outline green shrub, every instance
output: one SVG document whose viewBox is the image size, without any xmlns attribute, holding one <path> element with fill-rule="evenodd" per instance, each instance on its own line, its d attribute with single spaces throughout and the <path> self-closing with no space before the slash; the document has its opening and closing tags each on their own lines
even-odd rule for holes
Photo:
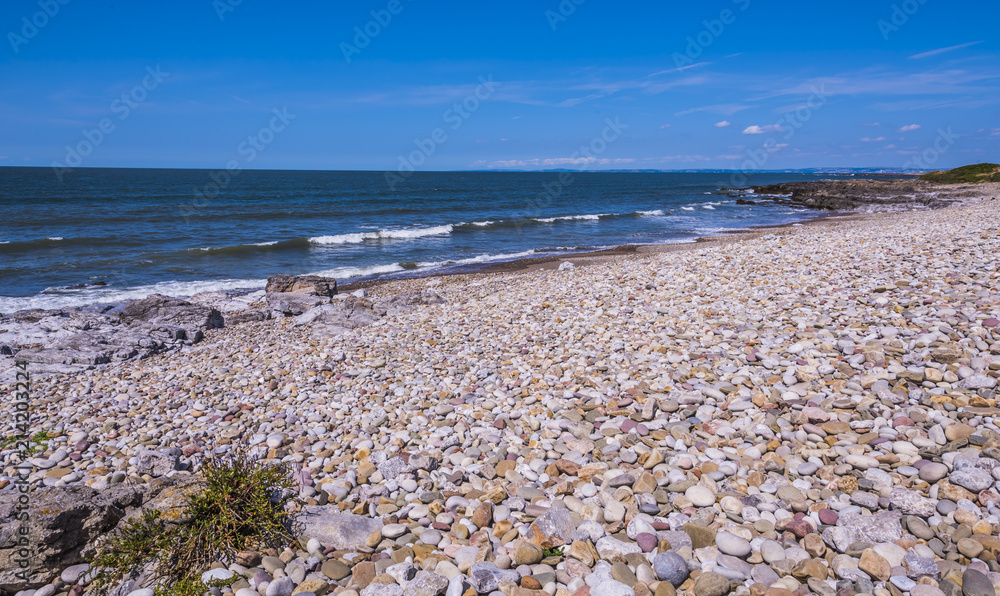
<svg viewBox="0 0 1000 596">
<path fill-rule="evenodd" d="M 140 517 L 116 529 L 99 545 L 91 563 L 96 575 L 91 587 L 94 593 L 105 594 L 131 575 L 145 567 L 150 570 L 158 595 L 199 596 L 209 589 L 199 578 L 215 560 L 231 560 L 237 551 L 278 546 L 289 538 L 289 514 L 285 507 L 289 498 L 284 496 L 293 485 L 291 468 L 284 464 L 266 463 L 250 455 L 245 447 L 239 446 L 227 455 L 207 460 L 201 470 L 205 485 L 205 489 L 189 496 L 175 524 L 156 510 L 148 510 Z"/>
<path fill-rule="evenodd" d="M 991 163 L 982 163 L 955 168 L 951 170 L 931 172 L 920 177 L 921 180 L 940 183 L 975 183 L 991 181 L 994 182 L 1000 181 L 1000 165 Z"/>
</svg>

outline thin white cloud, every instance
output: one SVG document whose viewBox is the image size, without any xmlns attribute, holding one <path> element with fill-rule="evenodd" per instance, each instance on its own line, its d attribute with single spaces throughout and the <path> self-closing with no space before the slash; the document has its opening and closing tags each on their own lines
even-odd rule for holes
<svg viewBox="0 0 1000 596">
<path fill-rule="evenodd" d="M 708 65 L 711 63 L 709 62 L 700 62 L 689 65 L 683 66 L 677 68 L 671 69 L 655 72 L 646 76 L 651 77 L 667 74 L 670 74 L 684 71 L 690 69 Z"/>
<path fill-rule="evenodd" d="M 908 58 L 913 59 L 920 59 L 937 55 L 955 50 L 961 49 L 982 43 L 982 41 L 976 41 L 937 49 L 913 55 Z"/>
<path fill-rule="evenodd" d="M 881 137 L 872 138 L 868 137 L 864 137 L 859 140 L 862 142 L 879 142 L 887 140 L 885 136 L 879 136 Z"/>
<path fill-rule="evenodd" d="M 672 127 L 671 126 L 670 124 L 665 124 L 660 127 L 659 126 L 660 130 L 662 130 L 668 128 Z"/>
<path fill-rule="evenodd" d="M 911 125 L 906 125 L 899 128 L 898 132 L 904 133 L 914 131 L 920 129 L 922 125 L 916 124 L 909 124 Z"/>
<path fill-rule="evenodd" d="M 875 122 L 871 123 L 864 123 L 863 126 L 870 127 L 875 127 L 880 126 L 880 123 L 878 122 Z"/>
<path fill-rule="evenodd" d="M 722 128 L 727 127 L 731 125 L 731 122 L 724 120 L 714 124 L 714 126 L 718 128 Z"/>
<path fill-rule="evenodd" d="M 700 112 L 708 112 L 719 113 L 728 116 L 740 111 L 749 109 L 753 107 L 752 105 L 740 104 L 730 103 L 732 104 L 716 104 L 699 107 L 686 110 L 674 113 L 678 116 Z"/>
<path fill-rule="evenodd" d="M 783 129 L 778 125 L 766 125 L 762 126 L 758 125 L 752 125 L 743 130 L 742 134 L 749 135 L 763 134 L 775 132 L 779 132 Z"/>
<path fill-rule="evenodd" d="M 636 160 L 632 158 L 620 158 L 612 159 L 606 158 L 586 157 L 570 158 L 537 158 L 522 160 L 503 160 L 490 162 L 487 167 L 492 168 L 549 167 L 566 166 L 618 165 L 634 163 Z"/>
</svg>

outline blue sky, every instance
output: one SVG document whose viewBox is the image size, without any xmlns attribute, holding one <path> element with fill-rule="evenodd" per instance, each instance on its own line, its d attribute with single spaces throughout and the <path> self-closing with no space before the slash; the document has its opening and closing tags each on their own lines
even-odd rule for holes
<svg viewBox="0 0 1000 596">
<path fill-rule="evenodd" d="M 614 3 L 603 0 L 549 0 L 473 3 L 385 0 L 325 4 L 250 0 L 127 2 L 68 0 L 8 0 L 0 10 L 4 44 L 0 49 L 0 165 L 154 167 L 417 170 L 588 168 L 593 169 L 773 169 L 815 167 L 948 167 L 1000 158 L 1000 38 L 995 32 L 1000 3 L 932 0 L 796 3 L 743 0 Z"/>
</svg>

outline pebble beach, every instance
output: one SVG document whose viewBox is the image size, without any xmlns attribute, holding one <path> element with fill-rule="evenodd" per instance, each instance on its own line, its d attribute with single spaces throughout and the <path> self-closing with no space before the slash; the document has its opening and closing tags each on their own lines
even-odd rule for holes
<svg viewBox="0 0 1000 596">
<path fill-rule="evenodd" d="M 996 393 L 1000 369 L 1000 203 L 996 183 L 970 204 L 755 231 L 715 243 L 608 257 L 576 266 L 393 281 L 368 288 L 366 300 L 426 290 L 445 300 L 385 316 L 369 325 L 338 334 L 288 317 L 206 331 L 204 340 L 179 352 L 31 380 L 33 432 L 43 433 L 29 481 L 38 490 L 82 485 L 98 491 L 189 477 L 206 458 L 244 441 L 268 459 L 290 462 L 297 471 L 302 532 L 297 543 L 219 561 L 206 579 L 233 579 L 218 595 L 252 596 L 553 595 L 834 596 L 990 596 L 1000 592 L 1000 414 Z M 26 596 L 84 593 L 85 563 Z M 16 450 L 6 444 L 0 452 L 0 493 L 14 490 Z M 13 420 L 13 400 L 1 401 L 0 417 Z M 152 590 L 138 586 L 120 595 L 151 596 Z"/>
</svg>

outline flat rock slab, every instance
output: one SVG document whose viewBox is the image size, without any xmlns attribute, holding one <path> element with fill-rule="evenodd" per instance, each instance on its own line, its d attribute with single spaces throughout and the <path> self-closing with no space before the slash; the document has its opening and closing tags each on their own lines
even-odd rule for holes
<svg viewBox="0 0 1000 596">
<path fill-rule="evenodd" d="M 296 517 L 295 521 L 301 536 L 309 538 L 316 538 L 324 548 L 332 548 L 340 550 L 349 550 L 358 549 L 366 546 L 366 541 L 372 533 L 382 528 L 383 524 L 381 520 L 353 514 L 342 512 L 332 507 L 314 506 L 305 506 L 300 514 Z"/>
</svg>

